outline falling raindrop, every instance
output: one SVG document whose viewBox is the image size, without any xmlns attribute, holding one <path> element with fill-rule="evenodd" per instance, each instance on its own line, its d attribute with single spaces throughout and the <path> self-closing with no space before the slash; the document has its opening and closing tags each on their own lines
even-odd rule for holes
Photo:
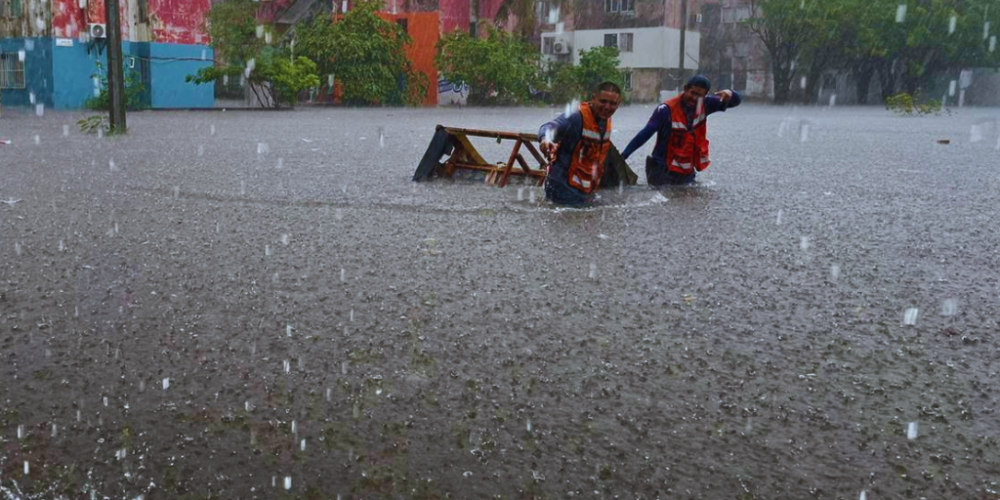
<svg viewBox="0 0 1000 500">
<path fill-rule="evenodd" d="M 957 314 L 958 306 L 957 300 L 953 298 L 950 298 L 945 300 L 942 304 L 942 315 L 947 316 L 953 316 Z"/>
<path fill-rule="evenodd" d="M 866 493 L 866 491 L 862 490 L 859 496 L 859 500 L 867 500 Z"/>
<path fill-rule="evenodd" d="M 902 23 L 905 21 L 907 10 L 907 4 L 901 4 L 897 6 L 896 19 L 896 23 Z"/>
<path fill-rule="evenodd" d="M 264 26 L 262 25 L 257 25 L 256 28 L 256 37 L 261 39 L 264 35 Z"/>
<path fill-rule="evenodd" d="M 292 480 L 291 476 L 286 476 L 284 479 L 284 489 L 286 490 L 290 490 L 292 485 Z"/>
<path fill-rule="evenodd" d="M 535 203 L 536 199 L 536 193 L 534 189 L 529 188 L 528 193 L 529 191 L 529 203 Z"/>
<path fill-rule="evenodd" d="M 341 367 L 341 371 L 343 375 L 346 375 L 348 371 L 348 363 L 347 361 L 343 361 Z"/>
<path fill-rule="evenodd" d="M 526 430 L 529 435 L 534 433 L 533 432 L 533 427 L 531 419 L 527 419 L 526 424 Z"/>
<path fill-rule="evenodd" d="M 304 452 L 306 449 L 306 439 L 303 438 L 301 441 L 300 450 Z"/>
<path fill-rule="evenodd" d="M 836 103 L 837 96 L 835 93 L 830 95 L 829 106 L 832 107 L 834 107 Z"/>
<path fill-rule="evenodd" d="M 269 152 L 269 147 L 267 143 L 266 143 L 261 142 L 257 144 L 257 152 L 260 156 Z"/>
<path fill-rule="evenodd" d="M 800 88 L 802 89 L 806 89 L 807 85 L 807 77 L 802 75 L 800 83 Z"/>
<path fill-rule="evenodd" d="M 949 88 L 948 93 L 949 96 L 955 96 L 957 84 L 957 80 L 951 80 L 949 84 Z"/>
<path fill-rule="evenodd" d="M 245 185 L 245 181 L 241 181 L 240 184 L 240 195 L 243 196 L 244 196 L 246 192 Z"/>
<path fill-rule="evenodd" d="M 286 336 L 291 337 L 293 328 L 291 323 L 289 322 L 287 323 L 286 324 Z"/>
<path fill-rule="evenodd" d="M 332 389 L 328 387 L 326 390 L 326 399 L 328 402 L 331 401 Z"/>
<path fill-rule="evenodd" d="M 907 308 L 904 314 L 904 325 L 908 326 L 912 326 L 916 325 L 918 319 L 919 313 L 919 308 Z"/>
<path fill-rule="evenodd" d="M 35 112 L 36 116 L 41 117 L 44 115 L 45 108 L 44 104 L 40 103 L 35 105 Z"/>
<path fill-rule="evenodd" d="M 589 278 L 592 279 L 596 278 L 597 268 L 596 263 L 590 263 L 589 268 Z"/>
<path fill-rule="evenodd" d="M 63 135 L 64 137 L 68 137 L 69 135 L 70 129 L 69 125 L 63 125 Z"/>
<path fill-rule="evenodd" d="M 989 20 L 984 22 L 983 35 L 983 40 L 988 39 L 986 38 L 990 36 L 989 34 L 990 28 L 990 24 Z"/>
<path fill-rule="evenodd" d="M 271 255 L 271 251 L 269 245 L 265 245 L 265 256 L 269 256 Z"/>
<path fill-rule="evenodd" d="M 65 246 L 63 240 L 60 240 L 59 243 L 59 250 L 60 252 L 65 250 Z"/>
<path fill-rule="evenodd" d="M 839 278 L 840 272 L 840 266 L 836 264 L 833 264 L 830 269 L 830 273 L 831 277 L 833 280 L 837 280 Z"/>
<path fill-rule="evenodd" d="M 162 386 L 164 391 L 168 390 L 170 385 L 170 379 L 168 378 L 164 378 L 162 381 Z"/>
<path fill-rule="evenodd" d="M 281 169 L 283 168 L 283 158 L 278 158 L 276 168 L 280 170 Z"/>
<path fill-rule="evenodd" d="M 22 49 L 18 51 L 18 61 L 20 62 L 24 62 L 26 57 L 26 51 Z"/>
<path fill-rule="evenodd" d="M 144 380 L 140 380 L 139 385 L 139 390 L 140 392 L 144 392 L 145 384 Z"/>
<path fill-rule="evenodd" d="M 384 131 L 384 127 L 379 126 L 381 127 L 378 127 L 379 141 L 379 147 L 384 149 L 385 145 L 384 137 L 385 137 Z"/>
<path fill-rule="evenodd" d="M 524 189 L 523 187 L 519 187 L 517 191 L 517 201 L 519 201 L 519 202 L 524 200 Z"/>
<path fill-rule="evenodd" d="M 297 423 L 294 419 L 291 423 L 291 431 L 293 435 L 297 434 Z"/>
<path fill-rule="evenodd" d="M 351 309 L 349 314 L 349 318 L 350 322 L 353 322 L 354 320 L 354 311 L 355 310 Z"/>
<path fill-rule="evenodd" d="M 97 135 L 98 139 L 102 139 L 104 134 L 103 129 L 104 128 L 98 128 L 97 133 Z"/>
<path fill-rule="evenodd" d="M 26 460 L 23 465 L 23 469 L 24 473 L 25 476 L 29 475 L 30 469 L 29 462 Z"/>
<path fill-rule="evenodd" d="M 907 433 L 907 439 L 910 440 L 916 439 L 918 435 L 918 430 L 919 426 L 918 422 L 913 421 L 908 424 Z"/>
<path fill-rule="evenodd" d="M 341 282 L 345 282 L 346 280 L 346 272 L 344 268 L 342 268 L 340 272 L 340 280 Z"/>
<path fill-rule="evenodd" d="M 24 427 L 23 423 L 22 425 L 18 425 L 17 430 L 17 437 L 19 440 L 24 438 L 25 434 Z"/>
<path fill-rule="evenodd" d="M 108 402 L 108 397 L 104 396 L 103 399 L 103 404 L 106 408 L 108 406 L 109 400 Z"/>
<path fill-rule="evenodd" d="M 22 248 L 20 244 L 20 243 L 15 242 L 15 252 L 17 256 L 20 256 L 22 253 Z"/>
<path fill-rule="evenodd" d="M 281 243 L 284 245 L 288 245 L 289 243 L 289 238 L 288 234 L 283 234 L 281 238 Z"/>
<path fill-rule="evenodd" d="M 270 31 L 266 32 L 265 33 L 265 37 L 264 35 L 266 45 L 267 44 L 271 44 L 272 39 L 272 35 Z"/>
<path fill-rule="evenodd" d="M 332 89 L 334 85 L 334 75 L 332 74 L 328 74 L 327 81 L 328 85 L 329 86 L 327 87 Z"/>
<path fill-rule="evenodd" d="M 33 139 L 35 144 L 38 145 L 40 144 L 40 136 L 37 134 L 35 134 Z"/>
<path fill-rule="evenodd" d="M 288 360 L 284 360 L 283 363 L 283 368 L 285 372 L 286 373 L 290 373 L 290 367 L 291 365 L 289 361 Z"/>
<path fill-rule="evenodd" d="M 956 28 L 957 24 L 957 17 L 953 15 L 950 19 L 949 22 L 949 26 L 948 31 L 949 35 L 953 34 Z"/>
<path fill-rule="evenodd" d="M 808 141 L 810 124 L 806 123 L 802 123 L 800 129 L 800 142 L 804 143 Z"/>
<path fill-rule="evenodd" d="M 782 223 L 783 214 L 783 210 L 779 209 L 776 220 L 776 225 L 781 225 Z"/>
<path fill-rule="evenodd" d="M 29 103 L 33 105 L 36 104 L 36 97 L 34 92 L 32 91 L 30 92 L 29 93 Z"/>
<path fill-rule="evenodd" d="M 989 40 L 989 52 L 994 52 L 996 47 L 996 36 L 991 36 Z"/>
<path fill-rule="evenodd" d="M 109 162 L 109 168 L 111 172 L 117 171 L 117 168 L 115 163 L 113 159 L 110 159 Z"/>
<path fill-rule="evenodd" d="M 50 437 L 53 438 L 57 437 L 57 424 L 53 423 Z"/>
<path fill-rule="evenodd" d="M 972 125 L 970 131 L 970 143 L 975 143 L 979 142 L 983 140 L 982 128 L 978 125 Z"/>
<path fill-rule="evenodd" d="M 211 124 L 210 127 L 210 135 L 212 135 L 214 136 L 216 132 L 216 128 L 214 124 Z"/>
<path fill-rule="evenodd" d="M 810 241 L 809 237 L 803 236 L 800 239 L 800 249 L 804 251 L 809 249 L 810 247 Z"/>
</svg>

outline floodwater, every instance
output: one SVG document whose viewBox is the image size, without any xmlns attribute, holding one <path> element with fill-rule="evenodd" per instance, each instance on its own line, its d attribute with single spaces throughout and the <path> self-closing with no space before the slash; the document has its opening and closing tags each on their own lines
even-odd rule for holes
<svg viewBox="0 0 1000 500">
<path fill-rule="evenodd" d="M 1 121 L 0 196 L 0 481 L 2 498 L 552 498 L 840 498 L 1000 498 L 997 321 L 1000 299 L 1000 144 L 997 109 L 963 109 L 937 117 L 897 117 L 880 108 L 772 108 L 747 105 L 709 118 L 714 163 L 697 186 L 656 192 L 646 187 L 642 162 L 652 143 L 631 159 L 641 185 L 606 191 L 598 207 L 582 210 L 554 209 L 538 188 L 520 185 L 499 189 L 472 182 L 413 183 L 409 180 L 437 125 L 531 131 L 561 109 L 333 109 L 286 112 L 132 113 L 127 138 L 81 134 L 74 113 L 5 114 Z M 619 149 L 645 124 L 652 106 L 631 106 L 614 117 Z M 500 145 L 483 144 L 488 159 L 503 160 Z"/>
</svg>

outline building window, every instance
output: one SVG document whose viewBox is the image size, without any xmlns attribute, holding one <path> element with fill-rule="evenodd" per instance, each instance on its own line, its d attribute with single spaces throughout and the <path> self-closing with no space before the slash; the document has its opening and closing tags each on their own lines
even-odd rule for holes
<svg viewBox="0 0 1000 500">
<path fill-rule="evenodd" d="M 0 53 L 0 89 L 26 89 L 25 81 L 24 62 L 20 60 L 18 53 Z"/>
<path fill-rule="evenodd" d="M 634 0 L 605 0 L 605 12 L 610 13 L 630 13 L 634 11 Z"/>
<path fill-rule="evenodd" d="M 630 70 L 626 70 L 623 75 L 624 77 L 624 90 L 629 91 L 633 90 L 633 72 Z"/>
<path fill-rule="evenodd" d="M 22 13 L 21 0 L 0 0 L 0 17 L 18 18 L 22 17 Z M 5 3 L 7 9 L 5 11 Z"/>
<path fill-rule="evenodd" d="M 139 23 L 147 23 L 149 19 L 148 10 L 148 0 L 137 0 L 138 20 Z"/>
<path fill-rule="evenodd" d="M 633 43 L 634 33 L 620 33 L 618 41 L 618 47 L 620 52 L 633 52 Z"/>
<path fill-rule="evenodd" d="M 618 35 L 613 33 L 611 34 L 604 34 L 604 47 L 611 47 L 618 48 Z"/>
</svg>

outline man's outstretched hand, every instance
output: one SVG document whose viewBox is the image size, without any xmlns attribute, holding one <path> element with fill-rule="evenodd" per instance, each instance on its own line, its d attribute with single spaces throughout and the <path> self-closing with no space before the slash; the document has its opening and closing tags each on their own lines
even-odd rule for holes
<svg viewBox="0 0 1000 500">
<path fill-rule="evenodd" d="M 732 97 L 732 90 L 722 90 L 714 93 L 715 95 L 721 99 L 723 103 L 728 104 L 728 103 Z"/>
</svg>

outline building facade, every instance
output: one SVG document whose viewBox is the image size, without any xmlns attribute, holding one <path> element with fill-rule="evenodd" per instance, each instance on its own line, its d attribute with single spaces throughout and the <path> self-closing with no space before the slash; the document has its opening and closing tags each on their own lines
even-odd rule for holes
<svg viewBox="0 0 1000 500">
<path fill-rule="evenodd" d="M 0 95 L 5 106 L 42 106 L 58 109 L 79 109 L 100 90 L 106 70 L 107 44 L 104 0 L 0 0 Z M 209 0 L 119 0 L 120 20 L 126 78 L 132 84 L 142 84 L 141 99 L 144 105 L 155 108 L 197 108 L 214 106 L 213 88 L 185 82 L 185 77 L 213 63 L 214 54 L 203 28 L 205 14 L 210 6 Z"/>
<path fill-rule="evenodd" d="M 548 23 L 543 29 L 540 43 L 543 60 L 579 64 L 580 52 L 599 46 L 618 47 L 622 70 L 626 71 L 626 87 L 632 99 L 638 101 L 652 101 L 661 99 L 678 89 L 688 77 L 695 73 L 701 64 L 701 34 L 698 28 L 699 11 L 704 0 L 687 0 L 687 20 L 683 14 L 684 0 L 595 0 L 575 4 L 573 10 L 562 15 L 549 15 Z M 681 71 L 681 27 L 687 27 L 684 31 L 684 50 L 683 71 Z"/>
</svg>

